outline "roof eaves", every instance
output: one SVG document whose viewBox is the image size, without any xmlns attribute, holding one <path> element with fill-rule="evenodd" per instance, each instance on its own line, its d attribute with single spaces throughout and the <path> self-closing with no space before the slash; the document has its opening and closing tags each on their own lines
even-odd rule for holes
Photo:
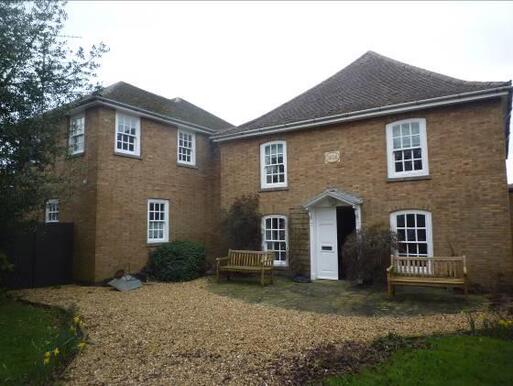
<svg viewBox="0 0 513 386">
<path fill-rule="evenodd" d="M 489 89 L 462 93 L 427 99 L 408 102 L 392 105 L 388 105 L 362 110 L 298 121 L 282 124 L 229 133 L 221 133 L 213 135 L 212 139 L 216 142 L 226 141 L 245 137 L 262 135 L 277 132 L 289 131 L 312 127 L 332 124 L 350 120 L 354 120 L 373 117 L 388 114 L 409 111 L 458 103 L 463 103 L 469 101 L 492 98 L 510 94 L 513 87 L 509 85 Z"/>
<path fill-rule="evenodd" d="M 142 116 L 163 121 L 167 123 L 171 123 L 190 130 L 211 134 L 215 133 L 216 131 L 207 127 L 172 117 L 167 115 L 161 114 L 135 106 L 127 104 L 114 100 L 97 95 L 91 95 L 81 100 L 74 106 L 74 110 L 97 103 L 111 107 L 124 109 L 130 111 L 137 113 Z"/>
</svg>

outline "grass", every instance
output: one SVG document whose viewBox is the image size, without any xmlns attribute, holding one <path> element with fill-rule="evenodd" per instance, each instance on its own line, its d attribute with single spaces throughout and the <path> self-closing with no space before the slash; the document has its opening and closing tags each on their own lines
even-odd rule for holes
<svg viewBox="0 0 513 386">
<path fill-rule="evenodd" d="M 513 367 L 511 359 L 513 355 L 513 341 L 504 340 L 483 336 L 462 336 L 433 337 L 427 339 L 428 348 L 416 350 L 403 350 L 393 354 L 390 360 L 375 368 L 369 368 L 358 374 L 334 377 L 325 380 L 322 384 L 328 386 L 369 386 L 406 385 L 413 386 L 417 385 L 430 386 L 472 386 L 513 385 Z"/>
<path fill-rule="evenodd" d="M 346 315 L 378 316 L 383 315 L 429 315 L 439 313 L 457 313 L 465 310 L 485 308 L 487 304 L 486 298 L 480 295 L 469 295 L 467 299 L 463 296 L 444 289 L 413 287 L 397 288 L 397 295 L 393 298 L 388 297 L 384 288 L 362 288 L 352 287 L 347 281 L 317 281 L 310 283 L 297 283 L 285 277 L 275 277 L 275 283 L 261 288 L 254 276 L 240 276 L 234 277 L 228 282 L 224 277 L 220 284 L 216 283 L 215 278 L 210 276 L 208 283 L 209 290 L 217 294 L 241 299 L 251 303 L 260 303 L 297 310 Z"/>
<path fill-rule="evenodd" d="M 0 296 L 0 385 L 29 385 L 48 384 L 53 375 L 69 361 L 77 350 L 76 346 L 80 337 L 70 329 L 72 322 L 72 315 L 62 310 L 54 308 L 40 307 L 12 300 Z M 48 359 L 46 365 L 44 361 L 46 352 L 52 352 L 46 355 Z M 53 352 L 56 348 L 60 349 L 58 353 Z"/>
</svg>

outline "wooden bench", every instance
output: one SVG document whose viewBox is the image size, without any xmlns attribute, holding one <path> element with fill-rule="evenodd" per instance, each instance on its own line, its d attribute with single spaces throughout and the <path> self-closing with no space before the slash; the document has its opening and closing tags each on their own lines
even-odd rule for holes
<svg viewBox="0 0 513 386">
<path fill-rule="evenodd" d="M 216 258 L 217 266 L 217 281 L 219 282 L 221 272 L 227 272 L 229 277 L 229 272 L 256 273 L 261 275 L 261 285 L 265 285 L 265 273 L 269 273 L 270 277 L 270 282 L 273 283 L 273 268 L 274 252 L 263 251 L 233 250 L 230 249 L 227 257 Z"/>
<path fill-rule="evenodd" d="M 388 293 L 391 297 L 395 295 L 395 286 L 399 285 L 422 286 L 455 287 L 459 287 L 463 288 L 466 297 L 468 291 L 467 286 L 467 273 L 465 256 L 455 257 L 405 257 L 391 256 L 391 264 L 387 271 Z"/>
</svg>

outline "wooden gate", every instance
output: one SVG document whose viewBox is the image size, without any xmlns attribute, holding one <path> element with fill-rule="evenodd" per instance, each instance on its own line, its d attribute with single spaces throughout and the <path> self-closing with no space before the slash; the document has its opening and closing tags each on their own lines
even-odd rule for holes
<svg viewBox="0 0 513 386">
<path fill-rule="evenodd" d="M 5 282 L 7 288 L 31 288 L 72 283 L 73 236 L 73 223 L 49 223 L 47 224 L 38 224 L 35 228 L 15 231 L 10 236 L 4 249 L 10 261 L 14 266 L 14 271 L 6 275 Z"/>
</svg>

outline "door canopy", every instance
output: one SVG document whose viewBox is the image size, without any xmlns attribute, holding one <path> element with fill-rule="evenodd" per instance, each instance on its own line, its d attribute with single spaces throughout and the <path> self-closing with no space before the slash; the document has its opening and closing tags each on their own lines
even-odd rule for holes
<svg viewBox="0 0 513 386">
<path fill-rule="evenodd" d="M 324 191 L 307 202 L 303 205 L 305 209 L 309 209 L 327 202 L 331 203 L 330 207 L 331 206 L 350 206 L 354 208 L 362 204 L 363 200 L 356 196 L 343 191 L 341 191 L 335 188 L 329 188 Z"/>
</svg>

